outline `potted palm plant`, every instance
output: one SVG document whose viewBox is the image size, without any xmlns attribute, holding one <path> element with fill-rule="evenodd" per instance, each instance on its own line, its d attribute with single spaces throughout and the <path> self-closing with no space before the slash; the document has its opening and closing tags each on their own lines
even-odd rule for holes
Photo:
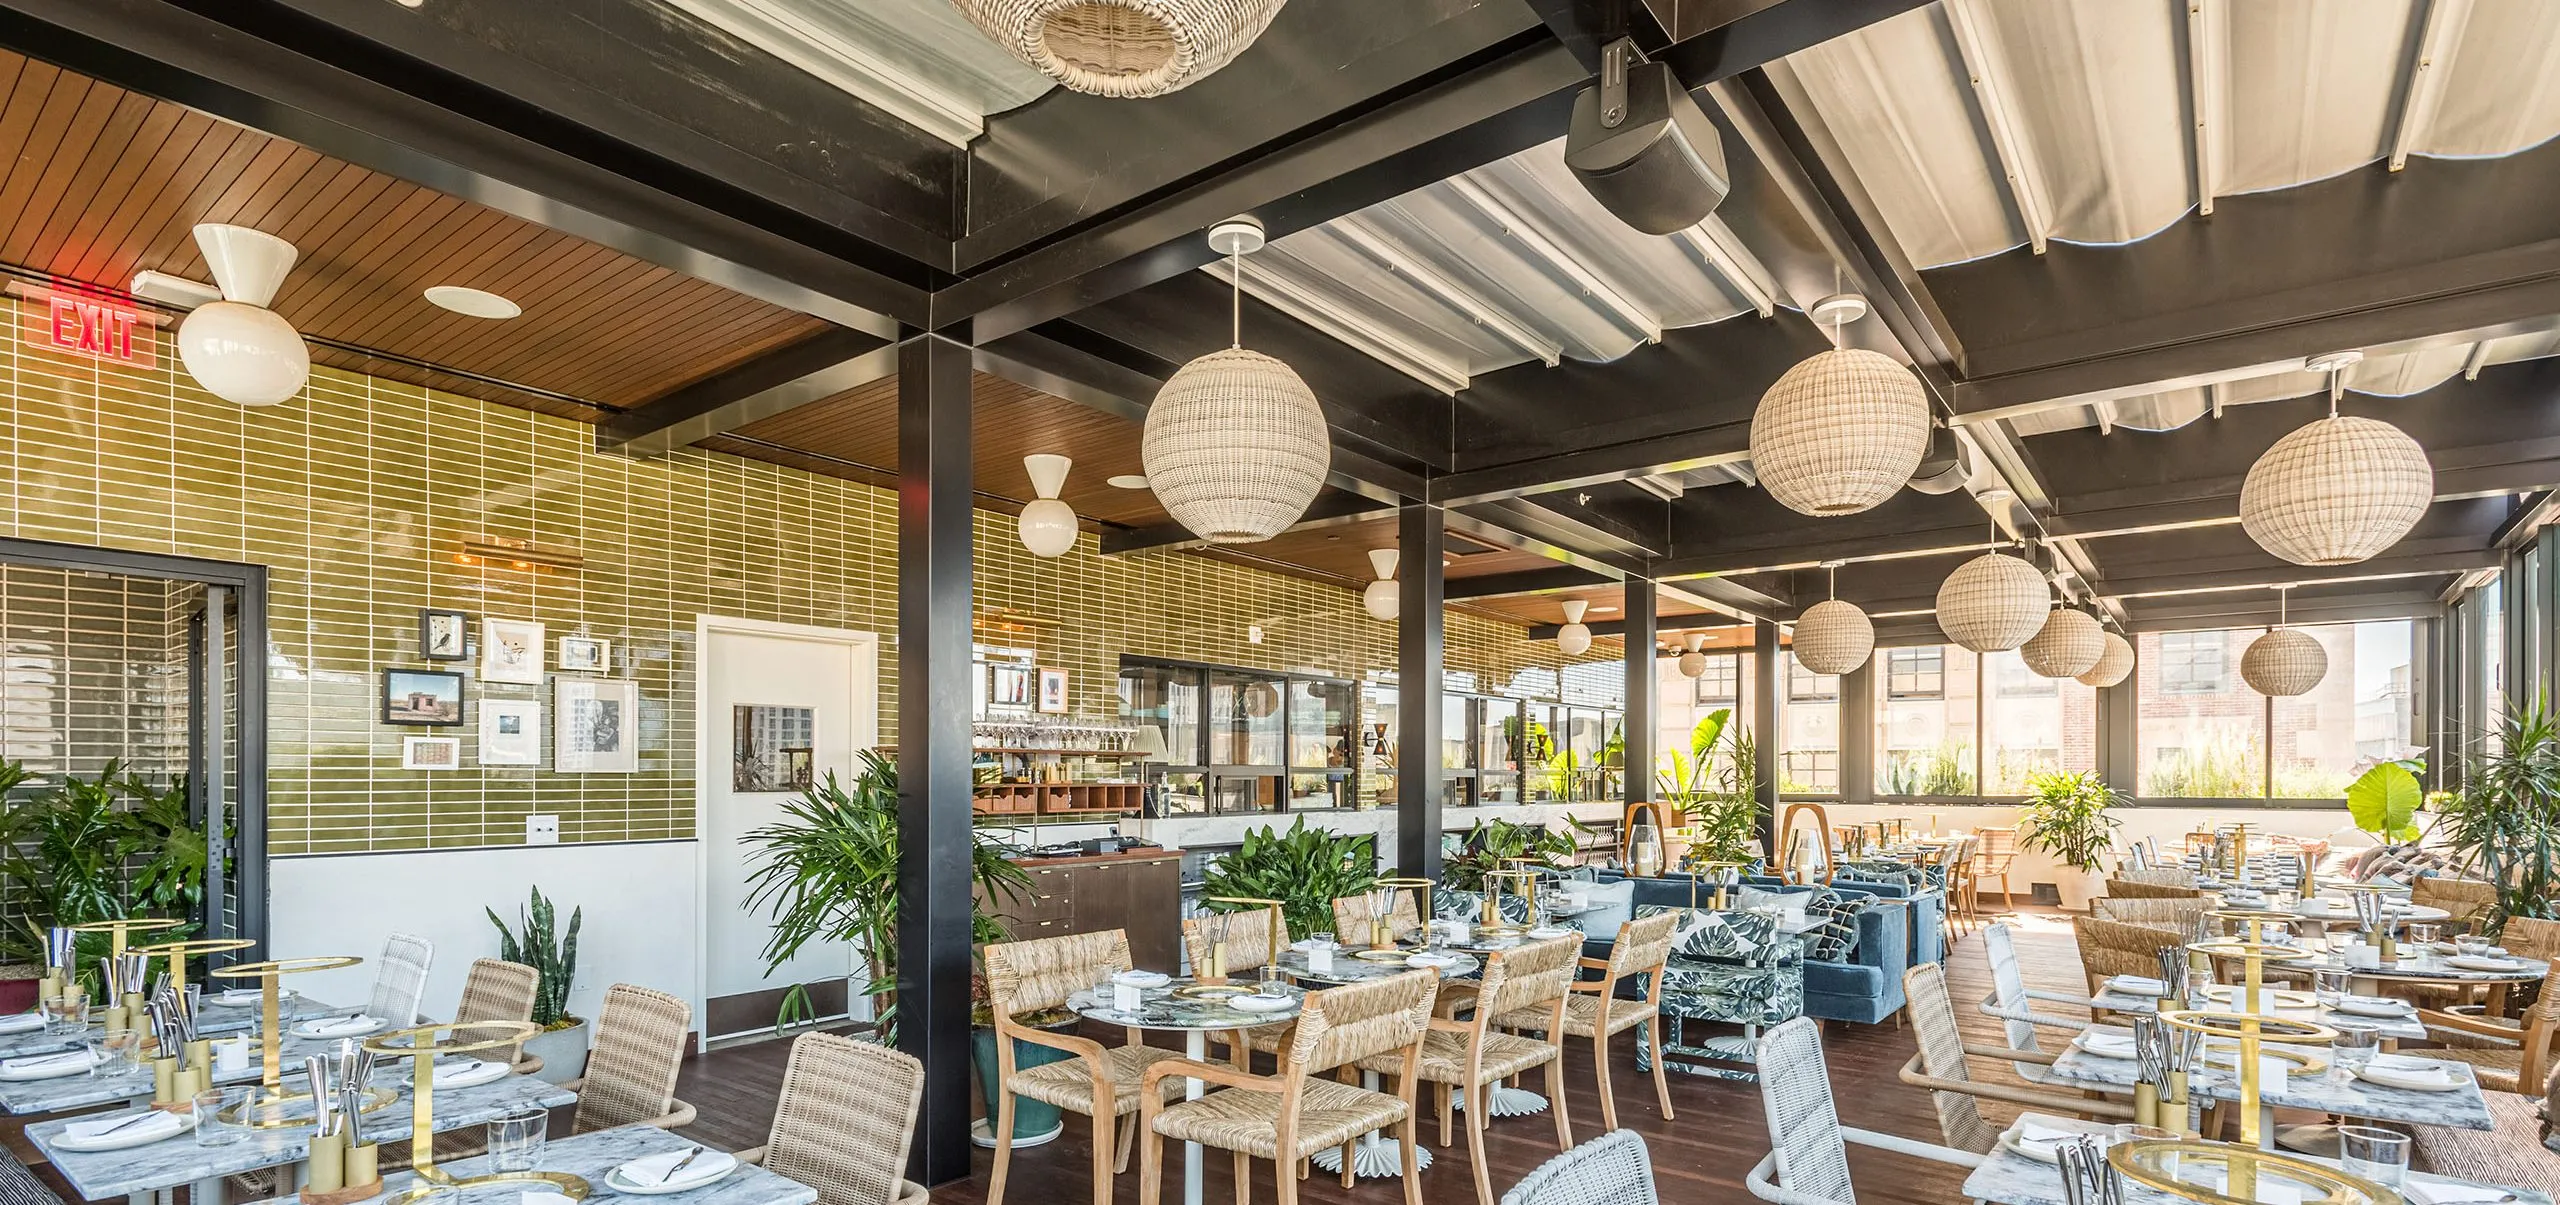
<svg viewBox="0 0 2560 1205">
<path fill-rule="evenodd" d="M 551 1082 L 562 1082 L 582 1076 L 589 1044 L 587 1020 L 566 1012 L 576 964 L 583 908 L 574 908 L 566 928 L 555 933 L 556 912 L 552 903 L 534 886 L 524 909 L 520 912 L 518 928 L 513 929 L 492 909 L 484 909 L 500 937 L 500 958 L 533 968 L 537 975 L 537 988 L 531 1022 L 543 1030 L 523 1044 L 523 1052 L 543 1060 L 537 1076 Z"/>
<path fill-rule="evenodd" d="M 1673 863 L 1684 864 L 1689 860 L 1749 865 L 1759 861 L 1756 743 L 1747 730 L 1730 724 L 1731 709 L 1718 709 L 1701 718 L 1693 728 L 1688 750 L 1669 750 L 1658 776 L 1663 798 L 1682 812 L 1689 835 L 1685 854 Z"/>
<path fill-rule="evenodd" d="M 1332 931 L 1332 900 L 1372 890 L 1378 878 L 1374 841 L 1368 834 L 1345 835 L 1307 827 L 1302 817 L 1284 834 L 1271 827 L 1246 831 L 1241 845 L 1207 870 L 1202 894 L 1207 897 L 1259 898 L 1284 900 L 1283 915 L 1293 935 Z M 1216 909 L 1245 907 L 1211 904 Z"/>
<path fill-rule="evenodd" d="M 2061 864 L 2056 883 L 2063 908 L 2080 911 L 2102 890 L 2101 871 L 2103 856 L 2110 852 L 2119 821 L 2109 810 L 2121 797 L 2092 771 L 2042 773 L 2029 778 L 2021 847 L 2049 854 Z"/>
<path fill-rule="evenodd" d="M 2552 918 L 2560 914 L 2560 799 L 2560 722 L 2541 699 L 2526 705 L 2510 703 L 2498 724 L 2497 740 L 2472 759 L 2458 788 L 2430 806 L 2438 813 L 2433 832 L 2447 844 L 2465 872 L 2496 884 L 2498 898 L 2490 923 L 2501 931 L 2510 917 Z"/>
</svg>

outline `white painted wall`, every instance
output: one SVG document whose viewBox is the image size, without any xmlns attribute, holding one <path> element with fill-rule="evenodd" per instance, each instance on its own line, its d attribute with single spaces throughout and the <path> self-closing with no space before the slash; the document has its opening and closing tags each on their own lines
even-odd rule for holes
<svg viewBox="0 0 2560 1205">
<path fill-rule="evenodd" d="M 293 986 L 330 1003 L 359 1005 L 369 998 L 378 956 L 387 933 L 403 932 L 428 938 L 436 948 L 423 1010 L 433 1017 L 451 1016 L 472 960 L 499 955 L 498 938 L 483 909 L 493 908 L 513 926 L 532 886 L 539 885 L 565 921 L 573 908 L 584 908 L 578 962 L 569 999 L 570 1013 L 591 1018 L 611 983 L 628 982 L 692 998 L 700 981 L 698 934 L 702 912 L 695 841 L 544 845 L 372 854 L 286 857 L 272 860 L 270 913 L 275 958 L 354 954 L 369 959 L 365 966 L 294 977 Z M 702 1002 L 694 1000 L 698 1028 Z"/>
<path fill-rule="evenodd" d="M 2335 809 L 2143 807 L 2115 808 L 2112 813 L 2122 821 L 2118 847 L 2150 836 L 2165 846 L 2204 825 L 2250 822 L 2266 834 L 2330 839 L 2341 850 L 2370 846 L 2370 839 L 2354 831 L 2352 821 L 2342 806 Z M 1933 816 L 1938 833 L 2017 825 L 2024 808 L 2011 804 L 1952 806 L 1825 803 L 1827 816 L 1834 825 L 1889 820 L 1905 820 L 1915 832 L 1928 830 Z M 2032 883 L 2056 883 L 2058 863 L 2047 854 L 2021 850 L 2009 879 L 2019 898 L 2029 895 Z"/>
</svg>

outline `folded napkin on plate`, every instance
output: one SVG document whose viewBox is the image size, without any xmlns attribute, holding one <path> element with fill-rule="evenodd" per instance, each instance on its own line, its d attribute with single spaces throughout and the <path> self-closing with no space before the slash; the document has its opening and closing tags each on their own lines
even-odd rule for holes
<svg viewBox="0 0 2560 1205">
<path fill-rule="evenodd" d="M 73 1050 L 44 1055 L 8 1059 L 0 1062 L 0 1069 L 17 1072 L 44 1070 L 70 1065 L 87 1065 L 91 1060 L 87 1050 Z"/>
<path fill-rule="evenodd" d="M 1569 927 L 1556 926 L 1550 927 L 1531 928 L 1526 935 L 1533 939 L 1544 940 L 1570 935 L 1580 931 Z"/>
<path fill-rule="evenodd" d="M 0 1016 L 0 1033 L 13 1033 L 30 1031 L 43 1027 L 44 1017 L 38 1013 L 19 1013 Z"/>
<path fill-rule="evenodd" d="M 2443 1181 L 2422 1181 L 2412 1178 L 2401 1187 L 2405 1195 L 2417 1205 L 2482 1205 L 2516 1199 L 2516 1194 L 2512 1190 L 2495 1186 Z"/>
<path fill-rule="evenodd" d="M 1302 939 L 1291 943 L 1290 949 L 1297 952 L 1309 952 L 1319 948 L 1334 946 L 1333 942 L 1314 939 Z"/>
<path fill-rule="evenodd" d="M 637 1185 L 653 1185 L 665 1182 L 685 1183 L 700 1179 L 709 1179 L 724 1175 L 735 1167 L 737 1160 L 731 1155 L 705 1148 L 679 1173 L 671 1177 L 669 1173 L 687 1158 L 688 1150 L 668 1151 L 632 1160 L 621 1165 L 616 1169 L 624 1180 Z"/>
<path fill-rule="evenodd" d="M 353 1016 L 320 1019 L 309 1022 L 305 1028 L 308 1033 L 319 1036 L 325 1036 L 373 1028 L 380 1023 L 369 1015 L 358 1014 Z"/>
<path fill-rule="evenodd" d="M 2368 1064 L 2368 1070 L 2380 1071 L 2397 1080 L 2435 1084 L 2457 1083 L 2451 1065 L 2437 1061 L 2390 1054 L 2377 1054 Z"/>
<path fill-rule="evenodd" d="M 2395 998 L 2357 996 L 2351 995 L 2344 998 L 2345 1003 L 2368 1009 L 2402 1012 L 2410 1011 L 2414 1006 L 2407 1001 Z"/>
<path fill-rule="evenodd" d="M 2131 1058 L 2135 1056 L 2136 1046 L 2132 1035 L 2090 1032 L 2084 1034 L 2080 1040 L 2083 1050 L 2091 1054 L 2114 1057 Z"/>
<path fill-rule="evenodd" d="M 2157 996 L 2166 992 L 2166 985 L 2160 979 L 2131 975 L 2119 975 L 2108 980 L 2106 986 L 2130 994 Z"/>
<path fill-rule="evenodd" d="M 87 1139 L 110 1136 L 139 1139 L 148 1136 L 163 1136 L 177 1133 L 185 1128 L 184 1118 L 173 1112 L 155 1112 L 153 1117 L 138 1119 L 128 1112 L 105 1115 L 98 1118 L 72 1122 L 65 1127 L 63 1135 L 76 1139 Z"/>
<path fill-rule="evenodd" d="M 2042 1144 L 2049 1144 L 2083 1136 L 2083 1132 L 2044 1125 L 2035 1121 L 2021 1118 L 2015 1134 L 2019 1141 Z"/>
<path fill-rule="evenodd" d="M 1405 961 L 1407 966 L 1422 967 L 1443 967 L 1457 965 L 1460 961 L 1460 957 L 1454 954 L 1419 952 L 1408 956 Z"/>
</svg>

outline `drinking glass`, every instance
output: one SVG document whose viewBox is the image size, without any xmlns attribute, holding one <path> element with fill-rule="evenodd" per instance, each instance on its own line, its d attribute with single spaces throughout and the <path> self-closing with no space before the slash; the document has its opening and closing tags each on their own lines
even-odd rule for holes
<svg viewBox="0 0 2560 1205">
<path fill-rule="evenodd" d="M 92 1078 L 115 1078 L 136 1070 L 141 1066 L 141 1033 L 131 1029 L 111 1029 L 89 1043 L 92 1062 L 91 1072 Z"/>
<path fill-rule="evenodd" d="M 2455 938 L 2456 951 L 2462 956 L 2475 958 L 2485 956 L 2492 947 L 2492 942 L 2486 936 L 2475 933 L 2467 933 Z"/>
<path fill-rule="evenodd" d="M 544 1109 L 525 1109 L 486 1123 L 486 1141 L 493 1168 L 501 1173 L 533 1171 L 541 1156 L 547 1135 L 549 1112 Z"/>
<path fill-rule="evenodd" d="M 2381 1044 L 2380 1026 L 2359 1022 L 2337 1021 L 2329 1024 L 2335 1035 L 2332 1044 L 2332 1056 L 2335 1072 L 2340 1079 L 2351 1078 L 2374 1058 Z"/>
<path fill-rule="evenodd" d="M 42 1003 L 47 1033 L 54 1036 L 63 1036 L 85 1029 L 88 1021 L 88 998 L 85 992 L 76 990 L 45 998 Z"/>
<path fill-rule="evenodd" d="M 2439 934 L 2439 927 L 2436 923 L 2420 922 L 2411 922 L 2405 927 L 2411 946 L 2418 952 L 2421 962 L 2435 953 L 2434 946 Z"/>
<path fill-rule="evenodd" d="M 210 1087 L 193 1095 L 190 1099 L 191 1114 L 196 1119 L 195 1140 L 199 1146 L 223 1146 L 238 1143 L 248 1136 L 247 1128 L 238 1122 L 222 1120 L 222 1113 L 246 1103 L 248 1089 L 239 1087 Z"/>
<path fill-rule="evenodd" d="M 2175 1141 L 2180 1135 L 2162 1128 L 2122 1122 L 2111 1127 L 2110 1134 L 2111 1144 L 2116 1145 L 2139 1141 Z"/>
<path fill-rule="evenodd" d="M 2341 1169 L 2352 1175 L 2360 1176 L 2395 1190 L 2403 1186 L 2410 1159 L 2410 1140 L 2407 1135 L 2375 1126 L 2347 1125 L 2338 1128 L 2341 1145 Z"/>
<path fill-rule="evenodd" d="M 2335 1009 L 2341 1005 L 2348 993 L 2350 977 L 2344 969 L 2316 969 L 2312 972 L 2315 1000 L 2323 1009 Z"/>
</svg>

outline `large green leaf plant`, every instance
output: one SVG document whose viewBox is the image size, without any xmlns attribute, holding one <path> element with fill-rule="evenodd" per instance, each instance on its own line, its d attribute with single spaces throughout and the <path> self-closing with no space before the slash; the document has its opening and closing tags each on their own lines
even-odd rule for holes
<svg viewBox="0 0 2560 1205">
<path fill-rule="evenodd" d="M 2424 800 L 2424 793 L 2411 763 L 2393 761 L 2374 764 L 2345 789 L 2345 799 L 2355 826 L 2385 843 L 2395 844 L 2417 841 L 2421 833 L 2415 817 Z"/>
<path fill-rule="evenodd" d="M 1366 834 L 1348 835 L 1308 828 L 1302 816 L 1284 834 L 1272 827 L 1247 830 L 1239 847 L 1218 860 L 1205 874 L 1203 896 L 1282 900 L 1284 918 L 1293 935 L 1328 932 L 1333 928 L 1331 901 L 1374 889 L 1378 876 L 1374 839 Z M 1237 910 L 1250 906 L 1211 904 L 1214 910 Z"/>
<path fill-rule="evenodd" d="M 2111 851 L 2120 820 L 2109 812 L 2122 798 L 2093 771 L 2039 773 L 2029 779 L 2021 844 L 2025 848 L 2046 853 L 2078 871 L 2100 870 L 2102 856 Z"/>
<path fill-rule="evenodd" d="M 1669 750 L 1657 775 L 1663 798 L 1683 813 L 1692 835 L 1688 855 L 1695 860 L 1747 864 L 1759 861 L 1757 744 L 1747 729 L 1731 724 L 1731 709 L 1717 709 L 1702 717 L 1692 729 L 1687 750 Z"/>
<path fill-rule="evenodd" d="M 528 904 L 520 916 L 521 930 L 512 930 L 493 909 L 484 909 L 500 936 L 501 959 L 533 968 L 537 974 L 537 988 L 531 1022 L 548 1030 L 566 1028 L 578 1021 L 566 1013 L 567 999 L 574 976 L 583 910 L 575 907 L 565 930 L 555 931 L 556 912 L 552 903 L 537 887 L 531 889 Z"/>
<path fill-rule="evenodd" d="M 2498 902 L 2491 921 L 2502 928 L 2507 918 L 2521 916 L 2547 919 L 2560 917 L 2560 883 L 2553 866 L 2560 829 L 2560 729 L 2545 701 L 2538 699 L 2528 706 L 2510 704 L 2499 722 L 2495 742 L 2471 761 L 2460 787 L 2443 800 L 2435 831 L 2469 872 L 2497 885 Z"/>
<path fill-rule="evenodd" d="M 4 817 L 0 817 L 0 879 L 8 883 L 10 906 L 19 924 L 0 928 L 0 955 L 19 962 L 40 961 L 46 928 L 128 917 L 197 917 L 202 913 L 208 850 L 203 832 L 190 821 L 187 791 L 182 777 L 160 787 L 120 762 L 109 762 L 94 779 L 71 776 L 41 786 L 21 762 L 0 760 L 0 794 L 11 797 Z M 79 948 L 79 966 L 91 968 L 108 947 L 104 935 L 92 935 Z M 193 935 L 193 924 L 154 935 L 169 941 Z"/>
</svg>

